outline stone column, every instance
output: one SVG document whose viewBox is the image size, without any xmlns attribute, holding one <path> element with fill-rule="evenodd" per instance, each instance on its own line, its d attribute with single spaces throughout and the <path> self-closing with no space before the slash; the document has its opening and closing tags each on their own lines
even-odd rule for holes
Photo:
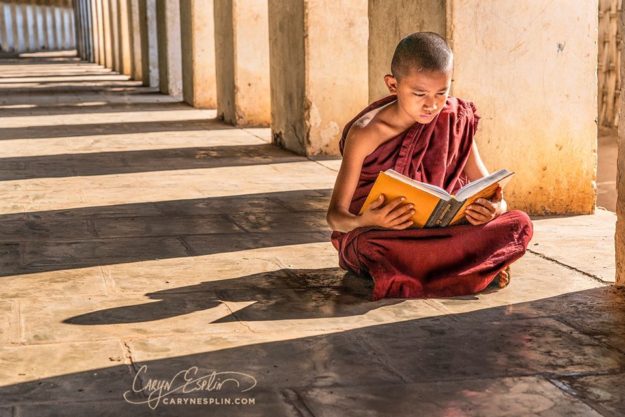
<svg viewBox="0 0 625 417">
<path fill-rule="evenodd" d="M 214 0 L 215 28 L 215 51 L 218 117 L 230 124 L 268 126 L 271 118 L 269 90 L 268 4 L 266 0 Z M 290 2 L 285 2 L 287 8 Z"/>
<path fill-rule="evenodd" d="M 109 9 L 110 7 L 110 23 L 112 40 L 113 56 L 113 64 L 112 68 L 117 72 L 121 73 L 121 60 L 122 62 L 121 52 L 120 29 L 119 19 L 118 0 L 106 0 L 110 2 Z"/>
<path fill-rule="evenodd" d="M 32 0 L 27 3 L 23 5 L 23 9 L 25 18 L 24 22 L 26 31 L 27 40 L 27 50 L 34 51 L 38 50 L 37 43 L 38 34 L 36 28 L 36 24 L 34 12 L 34 6 Z"/>
<path fill-rule="evenodd" d="M 73 3 L 73 9 L 74 17 L 76 24 L 76 46 L 79 57 L 84 60 L 86 53 L 86 49 L 84 43 L 83 32 L 82 9 L 82 2 L 79 0 L 75 0 Z"/>
<path fill-rule="evenodd" d="M 94 25 L 94 31 L 96 50 L 96 62 L 101 65 L 104 65 L 105 48 L 104 41 L 102 10 L 101 0 L 92 0 L 93 19 Z"/>
<path fill-rule="evenodd" d="M 146 30 L 145 23 L 145 10 L 144 13 L 144 19 L 141 18 L 140 3 L 146 4 L 144 1 L 136 0 L 127 0 L 130 26 L 130 45 L 132 65 L 132 69 L 131 78 L 135 80 L 142 81 L 143 77 L 142 48 L 142 42 L 143 34 Z"/>
<path fill-rule="evenodd" d="M 390 70 L 390 55 L 405 31 L 435 30 L 447 39 L 454 52 L 454 73 L 451 95 L 473 101 L 482 117 L 476 137 L 482 158 L 490 171 L 506 168 L 517 173 L 505 190 L 505 195 L 511 208 L 523 209 L 532 214 L 580 214 L 593 212 L 596 198 L 595 186 L 597 139 L 596 113 L 597 103 L 596 59 L 597 54 L 598 10 L 597 0 L 582 1 L 572 8 L 567 0 L 519 2 L 485 2 L 477 0 L 446 0 L 420 7 L 410 0 L 370 0 L 370 60 L 373 99 L 383 91 L 380 78 Z M 401 30 L 393 36 L 389 35 L 389 22 Z"/>
<path fill-rule="evenodd" d="M 182 98 L 182 70 L 180 16 L 180 7 L 179 0 L 161 0 L 156 2 L 158 37 L 159 77 L 160 91 L 164 93 L 176 98 Z"/>
<path fill-rule="evenodd" d="M 271 124 L 274 143 L 303 155 L 338 154 L 338 139 L 344 124 L 367 104 L 367 31 L 367 0 L 310 0 L 306 2 L 269 0 L 269 28 L 271 67 Z"/>
<path fill-rule="evenodd" d="M 45 10 L 40 2 L 35 2 L 35 19 L 37 30 L 37 40 L 38 50 L 46 50 L 46 35 L 44 23 L 45 21 Z"/>
<path fill-rule="evenodd" d="M 66 38 L 67 45 L 66 45 L 68 49 L 76 49 L 76 21 L 72 12 L 71 7 L 72 1 L 68 0 L 67 5 L 65 9 L 66 23 L 67 27 Z"/>
<path fill-rule="evenodd" d="M 120 42 L 121 74 L 132 76 L 132 71 L 131 43 L 130 41 L 130 18 L 128 8 L 128 0 L 118 0 L 118 13 L 120 32 L 119 30 Z"/>
<path fill-rule="evenodd" d="M 61 8 L 57 5 L 53 5 L 52 8 L 54 19 L 54 25 L 55 39 L 56 49 L 61 50 L 65 48 L 65 27 L 63 19 L 63 12 Z"/>
<path fill-rule="evenodd" d="M 47 50 L 50 50 L 54 49 L 55 42 L 54 41 L 55 37 L 53 29 L 53 22 L 52 7 L 48 5 L 44 5 L 41 12 L 42 14 L 42 27 L 44 43 L 43 48 Z"/>
<path fill-rule="evenodd" d="M 110 0 L 100 0 L 102 7 L 102 20 L 103 24 L 102 26 L 104 42 L 104 66 L 113 70 L 114 66 L 114 52 L 111 21 Z"/>
<path fill-rule="evenodd" d="M 5 13 L 5 7 L 4 3 L 0 3 L 0 52 L 7 52 L 9 49 L 8 44 L 7 29 Z"/>
<path fill-rule="evenodd" d="M 92 25 L 91 6 L 91 0 L 83 0 L 83 13 L 84 37 L 86 52 L 86 59 L 90 62 L 94 62 L 94 53 L 93 47 L 94 36 L 93 38 L 94 29 Z"/>
<path fill-rule="evenodd" d="M 616 284 L 619 286 L 625 286 L 625 89 L 621 88 L 620 101 L 618 131 L 618 148 L 617 171 L 617 205 L 616 209 L 617 219 L 615 239 L 616 251 Z M 621 80 L 625 80 L 625 48 L 625 9 L 623 9 L 620 15 L 619 24 L 620 40 L 619 44 L 620 60 L 620 70 Z"/>
<path fill-rule="evenodd" d="M 23 35 L 18 18 L 20 14 L 20 6 L 15 2 L 10 2 L 10 17 L 12 25 L 12 29 L 13 49 L 18 53 L 23 51 Z"/>
<path fill-rule="evenodd" d="M 185 101 L 196 108 L 216 108 L 217 104 L 216 93 L 215 66 L 215 37 L 213 11 L 213 0 L 181 0 L 182 60 L 183 82 L 183 96 Z"/>
<path fill-rule="evenodd" d="M 151 87 L 160 87 L 158 39 L 157 34 L 158 29 L 157 24 L 156 0 L 146 0 L 146 11 L 147 33 L 147 37 L 148 47 L 146 51 L 149 73 L 149 80 L 148 85 Z"/>
</svg>

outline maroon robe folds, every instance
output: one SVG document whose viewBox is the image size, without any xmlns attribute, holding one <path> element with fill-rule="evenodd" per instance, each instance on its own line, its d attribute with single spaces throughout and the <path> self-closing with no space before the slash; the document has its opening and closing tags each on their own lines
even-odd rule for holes
<svg viewBox="0 0 625 417">
<path fill-rule="evenodd" d="M 476 293 L 486 288 L 499 272 L 524 254 L 533 233 L 532 223 L 526 213 L 512 209 L 486 224 L 477 226 L 465 224 L 443 228 L 395 230 L 377 227 L 359 227 L 347 233 L 333 231 L 331 237 L 332 244 L 339 251 L 339 267 L 359 274 L 369 274 L 374 280 L 372 300 L 388 297 L 414 298 L 459 296 Z M 449 95 L 443 110 L 428 124 L 416 123 L 403 133 L 383 143 L 365 158 L 358 183 L 348 210 L 353 214 L 358 214 L 379 172 L 391 168 L 409 177 L 441 187 L 453 194 L 469 181 L 463 173 L 480 117 L 473 103 Z M 347 133 L 352 124 L 365 113 L 395 100 L 397 96 L 391 95 L 371 104 L 345 126 L 339 145 L 342 154 Z"/>
</svg>

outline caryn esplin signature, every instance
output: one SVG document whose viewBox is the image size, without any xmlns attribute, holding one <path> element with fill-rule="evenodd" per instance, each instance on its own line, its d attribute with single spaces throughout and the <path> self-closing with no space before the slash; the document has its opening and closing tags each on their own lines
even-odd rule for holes
<svg viewBox="0 0 625 417">
<path fill-rule="evenodd" d="M 204 375 L 198 375 L 198 367 L 194 366 L 176 373 L 170 380 L 162 379 L 148 379 L 144 387 L 141 384 L 141 375 L 147 373 L 147 365 L 142 365 L 133 379 L 132 389 L 125 392 L 123 396 L 126 401 L 133 404 L 147 404 L 151 409 L 155 409 L 164 397 L 174 393 L 190 393 L 198 391 L 219 391 L 223 388 L 235 388 L 243 392 L 249 391 L 255 387 L 257 383 L 256 379 L 252 376 L 241 372 L 231 371 L 227 371 L 217 372 L 213 370 Z M 134 400 L 127 397 L 133 394 L 142 392 L 148 393 L 148 397 L 144 400 Z"/>
</svg>

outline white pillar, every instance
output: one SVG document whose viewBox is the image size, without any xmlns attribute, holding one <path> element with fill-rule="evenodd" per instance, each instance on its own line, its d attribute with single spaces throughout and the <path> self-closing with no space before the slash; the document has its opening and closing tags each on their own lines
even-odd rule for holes
<svg viewBox="0 0 625 417">
<path fill-rule="evenodd" d="M 183 95 L 186 102 L 197 108 L 216 108 L 217 101 L 215 67 L 215 35 L 213 9 L 213 0 L 181 0 L 181 12 L 183 80 Z"/>
<path fill-rule="evenodd" d="M 94 13 L 94 24 L 96 40 L 97 49 L 96 60 L 97 63 L 104 66 L 105 60 L 105 48 L 104 37 L 102 0 L 92 0 L 92 2 Z"/>
<path fill-rule="evenodd" d="M 144 85 L 149 85 L 149 55 L 148 36 L 146 0 L 129 0 L 130 29 L 132 59 L 133 63 L 132 68 L 132 79 L 142 81 Z"/>
<path fill-rule="evenodd" d="M 218 116 L 228 123 L 236 125 L 269 125 L 271 117 L 270 106 L 269 44 L 268 25 L 268 6 L 266 0 L 217 0 L 215 4 L 215 51 Z M 246 41 L 254 38 L 254 43 Z"/>
<path fill-rule="evenodd" d="M 149 87 L 159 87 L 160 83 L 159 64 L 159 53 L 157 31 L 156 0 L 146 0 L 146 16 L 148 32 L 148 52 L 149 74 Z"/>
<path fill-rule="evenodd" d="M 102 13 L 103 25 L 105 53 L 105 57 L 104 65 L 110 69 L 114 69 L 114 54 L 113 35 L 112 37 L 113 30 L 111 24 L 111 15 L 110 0 L 100 0 L 102 3 Z"/>
<path fill-rule="evenodd" d="M 27 41 L 27 49 L 31 51 L 35 51 L 38 49 L 37 45 L 37 41 L 38 35 L 36 31 L 36 22 L 34 12 L 35 5 L 29 3 L 24 5 L 25 10 L 26 14 L 25 25 L 26 29 Z"/>
<path fill-rule="evenodd" d="M 10 17 L 12 29 L 13 50 L 18 53 L 23 51 L 23 34 L 20 19 L 20 5 L 12 2 L 8 5 L 10 5 Z"/>
<path fill-rule="evenodd" d="M 118 0 L 118 19 L 120 28 L 119 32 L 120 44 L 120 56 L 121 60 L 120 67 L 120 72 L 126 75 L 132 76 L 132 65 L 130 31 L 131 31 L 129 18 L 130 18 L 128 7 L 128 0 Z M 134 29 L 138 31 L 138 28 Z"/>
<path fill-rule="evenodd" d="M 269 44 L 271 63 L 271 124 L 273 141 L 279 145 L 302 155 L 339 154 L 338 143 L 343 126 L 368 104 L 367 42 L 368 37 L 367 0 L 310 0 L 306 2 L 269 0 Z M 339 36 L 328 28 L 329 22 L 342 30 Z"/>
<path fill-rule="evenodd" d="M 0 52 L 7 52 L 9 49 L 8 45 L 7 30 L 5 12 L 5 8 L 3 3 L 0 3 Z"/>
<path fill-rule="evenodd" d="M 160 91 L 164 93 L 176 98 L 182 98 L 182 73 L 181 50 L 180 9 L 179 0 L 162 0 L 157 2 L 157 15 L 158 35 Z"/>
<path fill-rule="evenodd" d="M 118 0 L 106 0 L 109 2 L 111 35 L 112 37 L 111 43 L 112 45 L 113 62 L 112 67 L 117 72 L 121 73 L 121 57 L 120 30 L 119 19 Z"/>
<path fill-rule="evenodd" d="M 65 29 L 63 20 L 63 16 L 62 9 L 56 6 L 53 8 L 54 14 L 54 19 L 55 25 L 54 23 L 56 38 L 56 49 L 61 50 L 65 48 L 65 41 L 64 36 Z"/>
</svg>

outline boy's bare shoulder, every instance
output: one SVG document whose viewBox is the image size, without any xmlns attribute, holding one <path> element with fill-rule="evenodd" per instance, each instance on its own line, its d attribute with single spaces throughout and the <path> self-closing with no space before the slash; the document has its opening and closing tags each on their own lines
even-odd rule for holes
<svg viewBox="0 0 625 417">
<path fill-rule="evenodd" d="M 365 115 L 353 123 L 348 132 L 346 138 L 346 145 L 357 152 L 359 155 L 366 156 L 372 152 L 384 142 L 385 133 L 389 130 L 386 124 L 373 116 Z"/>
</svg>

